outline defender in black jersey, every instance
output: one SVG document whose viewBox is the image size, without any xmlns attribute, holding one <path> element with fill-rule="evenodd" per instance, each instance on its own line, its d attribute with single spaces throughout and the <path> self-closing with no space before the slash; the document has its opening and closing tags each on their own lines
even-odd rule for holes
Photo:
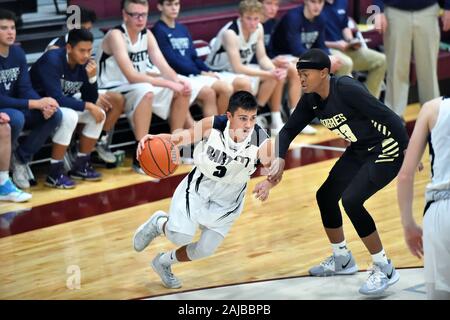
<svg viewBox="0 0 450 320">
<path fill-rule="evenodd" d="M 351 254 L 347 249 L 343 231 L 341 214 L 338 203 L 340 199 L 346 212 L 360 237 L 371 254 L 374 262 L 373 270 L 368 279 L 359 291 L 363 294 L 378 294 L 399 280 L 399 274 L 395 270 L 391 261 L 387 259 L 373 219 L 363 205 L 365 201 L 395 178 L 402 164 L 404 153 L 408 143 L 408 135 L 400 119 L 396 114 L 370 94 L 363 84 L 349 77 L 336 77 L 329 74 L 330 61 L 327 55 L 319 49 L 311 49 L 299 58 L 297 69 L 301 79 L 303 94 L 294 112 L 278 135 L 276 144 L 278 157 L 271 167 L 269 181 L 275 181 L 281 178 L 284 168 L 284 158 L 292 139 L 316 116 L 323 125 L 349 142 L 350 145 L 331 170 L 329 176 L 317 192 L 317 200 L 325 230 L 333 248 L 333 255 L 309 271 L 312 276 L 325 276 L 339 274 L 352 274 L 359 271 Z"/>
</svg>

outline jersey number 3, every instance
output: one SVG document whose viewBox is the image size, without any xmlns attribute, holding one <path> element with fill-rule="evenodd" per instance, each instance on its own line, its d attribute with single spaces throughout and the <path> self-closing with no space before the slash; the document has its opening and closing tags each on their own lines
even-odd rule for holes
<svg viewBox="0 0 450 320">
<path fill-rule="evenodd" d="M 216 171 L 213 172 L 213 176 L 215 176 L 219 178 L 221 178 L 225 176 L 227 170 L 225 166 L 216 166 Z"/>
<path fill-rule="evenodd" d="M 356 142 L 357 140 L 356 136 L 354 134 L 350 128 L 346 123 L 338 128 L 331 130 L 334 132 L 344 139 L 351 142 Z"/>
</svg>

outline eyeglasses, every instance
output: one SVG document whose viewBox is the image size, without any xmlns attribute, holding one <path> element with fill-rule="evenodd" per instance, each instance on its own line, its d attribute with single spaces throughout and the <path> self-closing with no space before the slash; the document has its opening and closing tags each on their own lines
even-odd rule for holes
<svg viewBox="0 0 450 320">
<path fill-rule="evenodd" d="M 128 15 L 134 19 L 139 20 L 137 19 L 142 19 L 147 18 L 148 14 L 149 13 L 132 13 L 125 11 L 127 15 Z"/>
</svg>

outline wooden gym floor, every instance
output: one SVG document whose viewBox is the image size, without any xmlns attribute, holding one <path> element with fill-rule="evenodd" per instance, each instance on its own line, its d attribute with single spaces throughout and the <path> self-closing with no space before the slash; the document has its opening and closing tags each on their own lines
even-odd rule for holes
<svg viewBox="0 0 450 320">
<path fill-rule="evenodd" d="M 346 144 L 325 128 L 318 125 L 319 133 L 314 136 L 299 135 L 291 146 L 287 163 L 289 169 L 285 172 L 283 182 L 272 190 L 269 198 L 264 204 L 254 199 L 251 192 L 255 184 L 265 177 L 254 177 L 249 184 L 244 212 L 214 256 L 198 261 L 175 265 L 172 270 L 184 282 L 180 290 L 165 289 L 148 265 L 156 253 L 174 248 L 164 237 L 157 238 L 143 253 L 136 253 L 132 246 L 132 237 L 136 228 L 158 209 L 168 210 L 172 194 L 177 185 L 189 170 L 191 166 L 181 166 L 172 177 L 159 181 L 133 173 L 129 158 L 124 166 L 112 170 L 102 169 L 105 178 L 100 182 L 82 182 L 73 190 L 55 190 L 43 186 L 44 175 L 38 175 L 39 186 L 32 188 L 33 200 L 26 204 L 0 203 L 0 299 L 132 299 L 158 296 L 174 292 L 270 279 L 287 278 L 306 275 L 309 268 L 330 254 L 330 248 L 323 229 L 315 199 L 315 193 Z M 404 242 L 396 199 L 396 185 L 395 180 L 365 204 L 375 220 L 387 253 L 398 268 L 422 267 L 422 262 L 410 254 Z M 344 225 L 347 241 L 361 269 L 368 269 L 371 259 L 344 213 Z M 416 176 L 414 214 L 421 222 L 424 189 L 429 180 L 430 164 L 427 155 L 423 161 L 425 169 Z M 418 104 L 407 107 L 406 119 L 410 132 L 419 109 Z M 79 269 L 80 289 L 71 287 L 73 276 Z"/>
</svg>

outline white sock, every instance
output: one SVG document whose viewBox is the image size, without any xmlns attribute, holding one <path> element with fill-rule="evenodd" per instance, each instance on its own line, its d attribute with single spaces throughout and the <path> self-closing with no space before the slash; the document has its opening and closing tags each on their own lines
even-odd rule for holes
<svg viewBox="0 0 450 320">
<path fill-rule="evenodd" d="M 7 171 L 0 171 L 0 185 L 2 185 L 6 183 L 6 182 L 9 178 L 9 172 Z"/>
<path fill-rule="evenodd" d="M 179 262 L 176 257 L 176 250 L 178 249 L 174 249 L 163 254 L 160 258 L 160 263 L 164 265 L 171 265 L 176 263 Z"/>
<path fill-rule="evenodd" d="M 339 256 L 337 255 L 344 256 L 348 255 L 348 251 L 346 243 L 346 240 L 343 241 L 339 243 L 331 243 L 334 255 Z"/>
<path fill-rule="evenodd" d="M 271 112 L 271 114 L 272 124 L 276 124 L 278 126 L 283 126 L 283 122 L 281 116 L 281 112 L 277 111 L 279 112 Z"/>
<path fill-rule="evenodd" d="M 383 248 L 380 252 L 372 255 L 372 259 L 374 263 L 381 264 L 388 264 L 388 260 L 384 250 Z"/>
<path fill-rule="evenodd" d="M 62 160 L 56 160 L 52 158 L 51 159 L 51 164 L 55 164 L 64 161 Z"/>
<path fill-rule="evenodd" d="M 168 216 L 164 217 L 159 217 L 157 221 L 156 220 L 157 230 L 159 233 L 160 234 L 165 234 L 164 230 L 163 229 L 164 224 L 168 221 Z"/>
</svg>

